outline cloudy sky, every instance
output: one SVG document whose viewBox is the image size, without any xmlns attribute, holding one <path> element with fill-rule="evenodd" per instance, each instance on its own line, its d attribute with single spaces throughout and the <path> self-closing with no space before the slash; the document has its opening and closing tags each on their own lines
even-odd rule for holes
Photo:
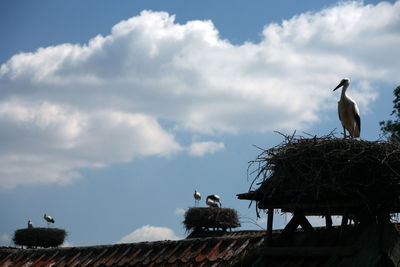
<svg viewBox="0 0 400 267">
<path fill-rule="evenodd" d="M 9 245 L 14 230 L 25 227 L 29 218 L 37 226 L 44 226 L 43 214 L 48 213 L 56 219 L 55 227 L 68 230 L 68 245 L 86 245 L 182 238 L 186 235 L 182 224 L 184 211 L 194 204 L 193 192 L 196 188 L 204 195 L 219 193 L 225 207 L 236 208 L 240 215 L 243 229 L 258 229 L 250 221 L 256 219 L 254 207 L 248 208 L 248 202 L 237 200 L 235 194 L 248 191 L 247 164 L 260 153 L 253 145 L 268 148 L 279 144 L 283 138 L 273 131 L 306 133 L 324 135 L 341 126 L 337 117 L 337 102 L 341 92 L 331 90 L 345 77 L 352 79 L 348 93 L 359 105 L 362 123 L 361 138 L 374 141 L 380 136 L 379 121 L 388 119 L 392 108 L 392 90 L 399 85 L 400 57 L 400 1 L 367 1 L 361 2 L 309 1 L 300 4 L 289 0 L 272 3 L 265 1 L 120 1 L 116 4 L 105 1 L 38 1 L 4 0 L 0 4 L 0 111 L 0 211 L 3 215 L 0 224 L 0 245 Z M 284 225 L 285 217 L 277 217 L 276 228 Z"/>
</svg>

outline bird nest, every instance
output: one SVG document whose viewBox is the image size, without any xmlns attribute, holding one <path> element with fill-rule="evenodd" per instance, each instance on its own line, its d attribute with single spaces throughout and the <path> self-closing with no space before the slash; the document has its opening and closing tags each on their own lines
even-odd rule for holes
<svg viewBox="0 0 400 267">
<path fill-rule="evenodd" d="M 52 247 L 57 247 L 63 244 L 64 240 L 66 236 L 66 231 L 62 229 L 52 228 L 27 228 L 23 229 L 16 230 L 14 235 L 13 240 L 16 245 L 31 247 L 45 247 L 43 248 Z"/>
<path fill-rule="evenodd" d="M 381 207 L 387 205 L 394 207 L 399 207 L 400 159 L 400 145 L 383 141 L 371 141 L 337 138 L 332 134 L 321 137 L 307 138 L 296 136 L 285 136 L 285 140 L 278 146 L 262 151 L 255 160 L 250 162 L 248 172 L 250 176 L 254 176 L 250 189 L 259 207 L 266 206 L 267 202 L 275 201 L 289 203 L 333 201 L 348 199 L 354 199 L 369 204 L 373 203 Z M 254 185 L 260 185 L 254 192 Z"/>
<path fill-rule="evenodd" d="M 206 229 L 211 228 L 219 228 L 223 229 L 240 227 L 237 211 L 235 209 L 225 208 L 213 208 L 197 207 L 188 209 L 185 214 L 184 224 L 187 231 L 194 230 L 198 228 Z"/>
</svg>

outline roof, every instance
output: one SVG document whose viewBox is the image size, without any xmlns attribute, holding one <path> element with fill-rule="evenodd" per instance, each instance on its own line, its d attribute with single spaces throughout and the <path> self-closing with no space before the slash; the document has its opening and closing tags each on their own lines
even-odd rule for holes
<svg viewBox="0 0 400 267">
<path fill-rule="evenodd" d="M 113 266 L 138 265 L 154 266 L 191 265 L 200 266 L 233 265 L 239 261 L 252 250 L 263 245 L 265 231 L 245 231 L 243 232 L 231 232 L 224 236 L 204 238 L 196 238 L 173 241 L 144 242 L 140 243 L 120 244 L 100 246 L 61 248 L 43 249 L 30 249 L 0 248 L 0 266 L 19 266 L 23 265 L 32 266 L 72 266 L 76 265 L 83 266 Z"/>
<path fill-rule="evenodd" d="M 266 231 L 243 231 L 227 232 L 221 236 L 196 238 L 190 238 L 174 241 L 164 241 L 82 247 L 39 249 L 0 248 L 0 267 L 9 266 L 123 266 L 129 265 L 134 266 L 292 266 L 297 267 L 312 266 L 382 266 L 370 264 L 366 265 L 357 263 L 376 262 L 380 264 L 393 255 L 400 257 L 400 243 L 397 235 L 390 231 L 390 236 L 396 240 L 391 243 L 396 245 L 389 245 L 392 255 L 385 255 L 379 247 L 379 239 L 388 240 L 388 236 L 378 236 L 376 228 L 362 228 L 351 226 L 347 227 L 335 227 L 329 230 L 321 227 L 310 231 L 297 230 L 285 243 L 279 243 L 279 236 L 282 231 L 274 231 L 271 245 L 266 237 Z M 400 227 L 396 224 L 392 228 L 398 231 Z"/>
</svg>

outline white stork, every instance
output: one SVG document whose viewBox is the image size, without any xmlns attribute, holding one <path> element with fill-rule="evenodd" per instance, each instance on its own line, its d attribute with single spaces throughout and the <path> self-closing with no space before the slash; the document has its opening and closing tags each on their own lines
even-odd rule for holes
<svg viewBox="0 0 400 267">
<path fill-rule="evenodd" d="M 195 203 L 195 207 L 196 207 L 201 199 L 201 195 L 197 190 L 196 188 L 194 194 Z"/>
<path fill-rule="evenodd" d="M 219 207 L 217 203 L 219 203 L 220 207 L 222 207 L 222 202 L 221 204 L 220 197 L 217 195 L 211 195 L 207 196 L 206 200 L 206 204 L 210 207 Z"/>
<path fill-rule="evenodd" d="M 33 224 L 31 220 L 29 218 L 28 223 L 28 228 L 33 228 Z"/>
<path fill-rule="evenodd" d="M 356 138 L 360 136 L 360 130 L 361 126 L 360 115 L 358 107 L 355 101 L 346 95 L 346 91 L 350 84 L 350 80 L 347 78 L 343 78 L 339 84 L 333 91 L 334 91 L 343 86 L 342 90 L 341 95 L 340 101 L 338 101 L 338 112 L 339 118 L 342 124 L 344 132 L 344 138 L 346 138 L 346 129 L 352 138 Z"/>
<path fill-rule="evenodd" d="M 47 222 L 48 227 L 49 227 L 49 223 L 54 223 L 55 221 L 51 216 L 44 214 L 44 218 Z"/>
</svg>

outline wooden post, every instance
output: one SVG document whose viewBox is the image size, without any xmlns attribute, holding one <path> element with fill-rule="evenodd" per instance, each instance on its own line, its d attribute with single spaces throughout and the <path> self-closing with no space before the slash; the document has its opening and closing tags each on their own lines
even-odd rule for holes
<svg viewBox="0 0 400 267">
<path fill-rule="evenodd" d="M 296 213 L 293 213 L 293 217 L 292 218 L 282 231 L 278 239 L 278 243 L 282 243 L 286 242 L 287 239 L 290 238 L 294 231 L 296 230 L 300 223 L 299 224 L 298 216 L 296 216 Z"/>
<path fill-rule="evenodd" d="M 348 209 L 344 209 L 344 213 L 342 219 L 341 226 L 344 227 L 342 226 L 347 226 L 348 224 Z"/>
<path fill-rule="evenodd" d="M 270 246 L 274 243 L 272 238 L 273 222 L 273 216 L 274 210 L 273 208 L 269 208 L 267 212 L 267 231 L 266 235 L 264 239 L 264 245 L 266 246 Z"/>
<path fill-rule="evenodd" d="M 270 208 L 269 210 L 268 208 L 268 212 L 267 227 L 267 234 L 268 238 L 272 240 L 273 221 L 274 209 Z"/>
<path fill-rule="evenodd" d="M 326 229 L 332 229 L 332 223 L 333 225 L 332 220 L 332 219 L 330 215 L 331 214 L 327 214 L 326 216 L 325 214 L 326 225 Z"/>
</svg>

